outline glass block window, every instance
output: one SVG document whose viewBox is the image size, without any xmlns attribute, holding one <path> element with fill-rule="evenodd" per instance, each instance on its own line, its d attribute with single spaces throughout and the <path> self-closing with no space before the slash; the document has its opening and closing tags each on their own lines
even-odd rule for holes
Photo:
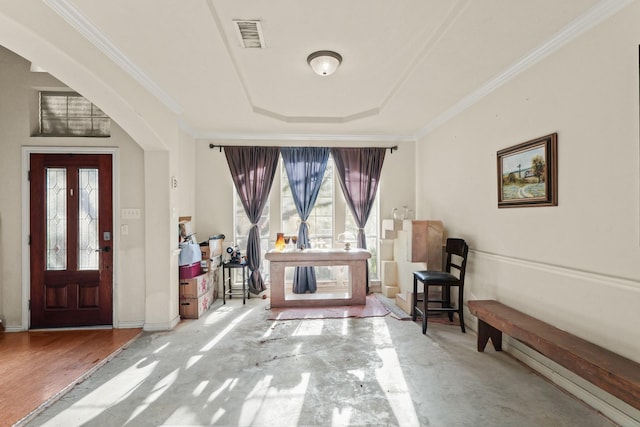
<svg viewBox="0 0 640 427">
<path fill-rule="evenodd" d="M 100 109 L 85 98 L 75 92 L 40 92 L 40 136 L 72 137 L 110 137 L 110 118 Z"/>
<path fill-rule="evenodd" d="M 67 178 L 66 169 L 62 168 L 48 168 L 46 171 L 46 182 L 47 186 L 46 195 L 47 199 L 46 244 L 46 266 L 47 270 L 65 270 L 67 265 L 67 232 L 66 228 L 67 208 Z"/>
</svg>

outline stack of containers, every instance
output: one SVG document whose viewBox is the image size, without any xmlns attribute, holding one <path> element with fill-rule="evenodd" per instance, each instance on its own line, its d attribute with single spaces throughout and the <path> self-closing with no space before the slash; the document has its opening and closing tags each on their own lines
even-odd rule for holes
<svg viewBox="0 0 640 427">
<path fill-rule="evenodd" d="M 217 299 L 219 278 L 220 273 L 219 269 L 222 259 L 222 245 L 225 236 L 221 234 L 209 238 L 208 242 L 204 242 L 199 245 L 194 245 L 197 249 L 198 267 L 200 274 L 190 277 L 180 277 L 179 300 L 179 312 L 181 317 L 187 319 L 197 319 L 210 308 L 211 304 Z"/>
</svg>

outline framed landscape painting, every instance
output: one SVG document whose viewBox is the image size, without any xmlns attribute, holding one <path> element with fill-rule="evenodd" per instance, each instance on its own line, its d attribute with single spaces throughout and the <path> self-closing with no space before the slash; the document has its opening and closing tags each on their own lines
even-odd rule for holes
<svg viewBox="0 0 640 427">
<path fill-rule="evenodd" d="M 498 208 L 513 207 L 556 206 L 558 202 L 557 195 L 557 133 L 549 135 L 498 151 L 497 156 L 498 180 Z"/>
</svg>

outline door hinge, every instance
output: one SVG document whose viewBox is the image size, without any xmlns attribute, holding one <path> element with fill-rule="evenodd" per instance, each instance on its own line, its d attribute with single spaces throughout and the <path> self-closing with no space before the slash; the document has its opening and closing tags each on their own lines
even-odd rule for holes
<svg viewBox="0 0 640 427">
<path fill-rule="evenodd" d="M 28 310 L 31 310 L 31 301 L 29 298 L 28 303 Z"/>
<path fill-rule="evenodd" d="M 31 172 L 29 169 L 28 174 L 28 181 L 32 180 L 31 179 Z"/>
<path fill-rule="evenodd" d="M 31 235 L 29 235 L 28 238 L 28 245 L 31 245 Z"/>
</svg>

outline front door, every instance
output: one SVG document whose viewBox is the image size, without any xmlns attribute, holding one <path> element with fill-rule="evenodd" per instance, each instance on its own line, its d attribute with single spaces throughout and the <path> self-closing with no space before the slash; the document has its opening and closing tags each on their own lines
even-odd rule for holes
<svg viewBox="0 0 640 427">
<path fill-rule="evenodd" d="M 112 245 L 112 156 L 105 154 L 30 154 L 30 271 L 31 275 L 30 296 L 30 328 L 38 328 L 112 325 L 113 250 Z"/>
</svg>

